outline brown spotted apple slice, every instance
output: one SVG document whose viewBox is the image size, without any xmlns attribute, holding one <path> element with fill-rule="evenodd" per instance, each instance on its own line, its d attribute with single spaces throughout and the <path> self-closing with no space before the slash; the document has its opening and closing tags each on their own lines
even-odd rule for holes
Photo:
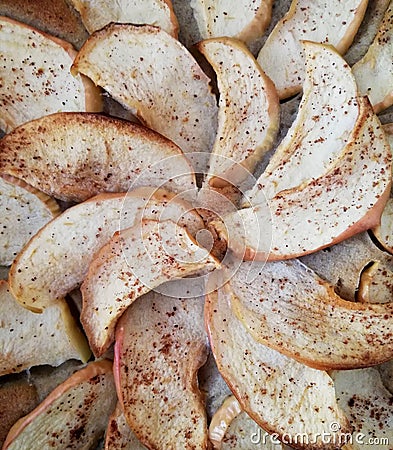
<svg viewBox="0 0 393 450">
<path fill-rule="evenodd" d="M 142 218 L 162 220 L 170 219 L 186 227 L 193 236 L 204 227 L 203 221 L 190 205 L 167 191 L 153 188 L 139 188 L 126 194 L 101 194 L 66 210 L 40 230 L 18 255 L 11 268 L 9 277 L 11 290 L 18 301 L 24 306 L 39 313 L 47 306 L 62 298 L 80 284 L 88 271 L 88 267 L 94 255 L 103 245 L 107 243 L 116 231 L 133 226 Z"/>
<path fill-rule="evenodd" d="M 113 237 L 97 254 L 89 266 L 89 270 L 81 286 L 83 301 L 81 321 L 88 337 L 91 348 L 96 356 L 102 355 L 108 348 L 113 341 L 116 322 L 129 305 L 139 297 L 166 282 L 195 274 L 203 270 L 210 271 L 219 266 L 219 262 L 204 248 L 198 245 L 186 229 L 169 220 L 165 221 L 144 220 L 140 223 L 130 228 L 119 231 Z"/>
<path fill-rule="evenodd" d="M 217 109 L 216 100 L 210 89 L 209 80 L 187 49 L 175 39 L 158 28 L 147 25 L 139 26 L 124 24 L 111 24 L 94 33 L 86 42 L 76 57 L 73 67 L 74 72 L 85 74 L 97 85 L 101 86 L 116 100 L 129 109 L 134 110 L 145 124 L 175 142 L 192 159 L 194 167 L 200 171 L 205 168 L 203 158 L 193 158 L 192 153 L 210 151 L 214 141 L 217 125 Z"/>
<path fill-rule="evenodd" d="M 205 309 L 205 317 L 211 346 L 220 372 L 234 393 L 242 408 L 257 424 L 270 433 L 277 433 L 278 438 L 292 438 L 293 443 L 296 434 L 301 433 L 310 442 L 314 438 L 315 448 L 334 449 L 342 434 L 350 430 L 347 420 L 342 412 L 337 406 L 333 382 L 326 372 L 310 368 L 254 340 L 251 335 L 233 313 L 230 304 L 230 295 L 221 289 L 209 293 Z M 339 424 L 340 430 L 332 433 L 330 426 L 333 422 Z M 329 442 L 322 442 L 322 432 L 330 436 Z M 299 448 L 308 448 L 305 446 L 300 443 Z"/>
<path fill-rule="evenodd" d="M 393 303 L 375 304 L 356 303 L 344 300 L 335 293 L 332 285 L 324 281 L 298 260 L 271 263 L 243 262 L 225 286 L 231 299 L 231 307 L 236 315 L 255 340 L 303 363 L 320 370 L 357 368 L 379 364 L 393 357 Z"/>
<path fill-rule="evenodd" d="M 194 449 L 207 449 L 207 430 L 206 415 L 201 393 L 198 388 L 197 371 L 204 363 L 208 354 L 207 341 L 203 318 L 203 298 L 184 298 L 166 297 L 156 293 L 151 293 L 139 299 L 129 307 L 118 323 L 116 336 L 114 373 L 118 397 L 128 423 L 142 443 L 149 448 Z"/>
<path fill-rule="evenodd" d="M 3 446 L 4 450 L 48 448 L 62 448 L 83 449 L 87 450 L 95 446 L 104 433 L 111 412 L 116 404 L 116 395 L 111 360 L 101 360 L 90 364 L 74 374 L 50 393 L 48 397 L 30 413 L 17 421 L 11 429 Z"/>
</svg>

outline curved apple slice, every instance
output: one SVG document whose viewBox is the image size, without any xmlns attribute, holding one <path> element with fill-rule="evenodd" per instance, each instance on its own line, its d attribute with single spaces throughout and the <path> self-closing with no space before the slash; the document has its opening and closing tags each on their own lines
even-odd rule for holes
<svg viewBox="0 0 393 450">
<path fill-rule="evenodd" d="M 187 202 L 182 201 L 167 191 L 153 188 L 140 188 L 127 194 L 101 194 L 66 210 L 40 230 L 18 255 L 11 268 L 9 278 L 11 291 L 22 305 L 36 312 L 40 312 L 47 306 L 62 298 L 80 284 L 88 271 L 88 267 L 94 255 L 119 229 L 131 227 L 143 218 L 164 220 L 169 219 L 187 227 L 192 235 L 204 227 L 202 219 Z"/>
<path fill-rule="evenodd" d="M 77 359 L 86 362 L 89 358 L 91 353 L 86 340 L 75 321 L 66 303 L 62 302 L 51 306 L 45 310 L 43 314 L 36 314 L 22 307 L 10 294 L 7 281 L 0 280 L 0 314 L 1 318 L 0 335 L 0 375 L 18 372 L 28 369 L 33 366 L 48 364 L 56 367 L 69 359 Z"/>
<path fill-rule="evenodd" d="M 334 293 L 333 286 L 323 280 L 299 261 L 292 261 L 268 263 L 243 262 L 226 286 L 233 311 L 255 340 L 305 364 L 320 370 L 361 368 L 381 363 L 393 357 L 393 304 L 365 304 L 346 301 Z"/>
<path fill-rule="evenodd" d="M 391 44 L 393 37 L 393 2 L 391 1 L 389 6 L 386 11 L 374 40 L 364 57 L 354 65 L 352 69 L 358 85 L 360 93 L 368 96 L 375 111 L 379 112 L 393 104 L 393 69 L 392 65 L 393 55 L 393 47 Z"/>
<path fill-rule="evenodd" d="M 116 396 L 112 368 L 112 362 L 108 360 L 103 360 L 91 363 L 81 370 L 75 373 L 52 392 L 45 400 L 26 416 L 18 420 L 11 429 L 3 446 L 4 450 L 27 448 L 69 448 L 88 449 L 93 448 L 104 433 L 110 413 L 116 405 Z"/>
<path fill-rule="evenodd" d="M 210 151 L 215 137 L 217 122 L 217 107 L 215 97 L 211 92 L 208 79 L 189 52 L 175 39 L 162 30 L 148 25 L 140 26 L 121 24 L 110 24 L 103 29 L 94 33 L 85 43 L 75 60 L 73 70 L 88 76 L 95 84 L 102 87 L 124 106 L 135 111 L 145 124 L 175 142 L 191 159 L 195 168 L 200 171 L 204 168 L 200 158 L 192 158 L 192 153 Z"/>
<path fill-rule="evenodd" d="M 305 74 L 304 65 L 304 54 L 302 50 L 301 41 L 306 40 L 333 45 L 342 55 L 349 48 L 360 25 L 364 16 L 368 2 L 364 0 L 348 1 L 343 2 L 338 0 L 327 2 L 323 0 L 314 1 L 304 0 L 293 0 L 290 8 L 286 15 L 278 22 L 260 51 L 257 59 L 265 73 L 271 78 L 275 85 L 280 98 L 285 98 L 300 92 Z"/>
<path fill-rule="evenodd" d="M 389 265 L 379 261 L 372 261 L 361 273 L 359 285 L 356 297 L 356 301 L 363 303 L 389 303 L 392 301 L 393 283 L 393 273 L 392 260 Z"/>
<path fill-rule="evenodd" d="M 326 372 L 310 368 L 255 341 L 231 311 L 229 295 L 222 290 L 209 293 L 205 308 L 205 316 L 210 342 L 219 370 L 239 402 L 242 408 L 257 424 L 270 433 L 277 433 L 278 438 L 292 438 L 292 443 L 298 433 L 306 437 L 304 442 L 314 442 L 315 448 L 334 449 L 334 443 L 340 442 L 341 433 L 345 434 L 349 429 L 347 420 L 336 404 L 333 382 Z M 331 431 L 330 423 L 338 423 L 341 429 L 336 433 Z M 321 440 L 322 433 L 328 434 L 331 440 L 327 443 Z M 299 448 L 307 448 L 300 443 Z"/>
<path fill-rule="evenodd" d="M 81 320 L 94 354 L 98 357 L 105 352 L 113 341 L 116 322 L 124 311 L 139 297 L 168 281 L 192 275 L 203 270 L 212 270 L 219 266 L 219 262 L 204 248 L 199 246 L 184 227 L 180 227 L 170 220 L 161 222 L 149 220 L 144 220 L 140 223 L 130 228 L 119 231 L 113 237 L 97 254 L 90 265 L 88 273 L 81 286 L 83 301 Z"/>
<path fill-rule="evenodd" d="M 115 357 L 114 371 L 117 393 L 127 421 L 141 442 L 149 448 L 203 449 L 207 448 L 207 432 L 206 415 L 201 393 L 198 388 L 197 371 L 204 363 L 208 354 L 207 339 L 203 319 L 203 298 L 184 299 L 153 294 L 148 294 L 131 305 L 119 321 L 116 332 Z"/>
<path fill-rule="evenodd" d="M 217 75 L 220 95 L 218 121 L 218 129 L 209 163 L 209 171 L 205 181 L 214 187 L 219 183 L 239 185 L 242 180 L 237 178 L 243 174 L 237 172 L 239 164 L 252 172 L 263 155 L 271 148 L 279 127 L 280 109 L 278 97 L 272 82 L 263 72 L 246 46 L 231 38 L 218 38 L 203 41 L 198 44 L 198 48 L 213 67 Z"/>
<path fill-rule="evenodd" d="M 95 31 L 99 30 L 111 22 L 118 23 L 149 24 L 154 25 L 159 27 L 177 39 L 178 29 L 177 19 L 174 13 L 171 0 L 135 0 L 131 1 L 127 0 L 123 0 L 108 4 L 105 0 L 96 0 L 93 2 L 89 0 L 70 0 L 75 8 L 80 14 L 87 31 L 91 34 Z"/>
<path fill-rule="evenodd" d="M 166 188 L 175 192 L 195 191 L 195 182 L 193 170 L 188 161 L 179 148 L 170 141 L 151 130 L 136 124 L 117 119 L 96 114 L 82 113 L 58 113 L 35 120 L 19 127 L 0 141 L 0 171 L 22 179 L 33 186 L 48 194 L 65 201 L 79 202 L 103 192 L 125 192 L 132 188 L 151 185 Z"/>
<path fill-rule="evenodd" d="M 70 67 L 74 60 L 76 52 L 70 44 L 26 25 L 5 17 L 0 17 L 0 33 L 2 44 L 2 50 L 0 56 L 0 74 L 2 81 L 0 92 L 0 128 L 7 132 L 21 124 L 33 119 L 58 111 L 101 111 L 101 98 L 99 92 L 90 81 L 80 76 L 75 77 L 70 74 Z"/>
<path fill-rule="evenodd" d="M 226 434 L 234 419 L 240 415 L 242 411 L 240 405 L 237 400 L 234 396 L 228 396 L 224 401 L 215 413 L 211 420 L 209 427 L 209 440 L 212 444 L 214 449 L 221 449 L 222 447 L 224 437 Z M 237 444 L 237 440 L 235 438 L 234 442 Z"/>
<path fill-rule="evenodd" d="M 0 209 L 3 213 L 0 222 L 1 231 L 0 236 L 0 265 L 8 266 L 12 263 L 16 256 L 31 237 L 48 222 L 60 213 L 60 209 L 56 201 L 48 196 L 18 179 L 1 174 L 0 179 Z"/>
</svg>

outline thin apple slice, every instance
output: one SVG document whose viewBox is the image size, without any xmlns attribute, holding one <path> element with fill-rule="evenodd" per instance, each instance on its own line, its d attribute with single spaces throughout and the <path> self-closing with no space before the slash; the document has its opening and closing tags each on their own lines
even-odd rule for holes
<svg viewBox="0 0 393 450">
<path fill-rule="evenodd" d="M 83 23 L 90 34 L 102 28 L 106 25 L 112 22 L 118 23 L 151 24 L 159 27 L 177 39 L 178 29 L 178 25 L 176 17 L 173 10 L 171 0 L 121 0 L 114 3 L 108 3 L 104 0 L 70 0 L 75 8 L 81 15 Z"/>
<path fill-rule="evenodd" d="M 378 364 L 393 358 L 393 303 L 375 304 L 356 303 L 344 300 L 335 293 L 332 285 L 324 281 L 302 263 L 296 260 L 270 263 L 243 262 L 226 285 L 231 301 L 233 311 L 255 340 L 305 364 L 320 370 L 360 368 Z"/>
<path fill-rule="evenodd" d="M 392 395 L 384 386 L 381 380 L 380 374 L 376 368 L 369 368 L 346 371 L 335 371 L 331 374 L 334 381 L 339 407 L 341 407 L 349 419 L 354 430 L 353 431 L 351 442 L 351 450 L 362 450 L 366 446 L 370 446 L 376 450 L 389 450 L 393 441 L 392 412 Z"/>
<path fill-rule="evenodd" d="M 42 448 L 75 448 L 87 450 L 93 448 L 104 433 L 110 414 L 116 404 L 116 396 L 112 368 L 112 362 L 107 359 L 91 363 L 81 370 L 75 373 L 58 387 L 39 405 L 28 415 L 18 420 L 11 429 L 3 446 L 4 450 L 27 448 L 31 449 Z"/>
<path fill-rule="evenodd" d="M 18 255 L 11 268 L 9 277 L 11 290 L 18 301 L 24 306 L 36 312 L 40 312 L 47 306 L 62 298 L 80 284 L 88 271 L 88 267 L 94 255 L 119 229 L 131 227 L 143 218 L 161 220 L 170 219 L 187 227 L 191 234 L 195 235 L 197 231 L 204 227 L 203 221 L 190 205 L 167 191 L 153 188 L 139 188 L 127 194 L 102 194 L 68 209 L 50 222 L 35 235 Z"/>
<path fill-rule="evenodd" d="M 205 181 L 214 187 L 218 184 L 241 184 L 243 173 L 237 173 L 240 166 L 252 172 L 263 155 L 271 148 L 279 127 L 280 109 L 278 97 L 272 82 L 263 72 L 246 46 L 233 39 L 227 38 L 219 38 L 202 41 L 198 44 L 198 48 L 213 67 L 217 75 L 220 95 L 218 121 L 218 130 L 209 163 L 209 171 Z"/>
<path fill-rule="evenodd" d="M 307 0 L 293 0 L 290 8 L 286 15 L 280 20 L 271 33 L 258 55 L 258 61 L 265 72 L 275 84 L 280 98 L 285 98 L 300 92 L 305 74 L 304 63 L 304 56 L 301 41 L 306 40 L 333 45 L 342 55 L 348 49 L 363 19 L 367 6 L 368 0 L 344 1 L 337 0 L 328 2 L 324 0 L 313 1 Z"/>
<path fill-rule="evenodd" d="M 207 430 L 206 415 L 201 394 L 198 388 L 197 371 L 204 363 L 208 354 L 207 339 L 203 319 L 203 298 L 184 299 L 151 293 L 141 298 L 130 306 L 119 322 L 116 332 L 115 359 L 114 370 L 117 393 L 127 421 L 141 442 L 149 448 L 194 449 L 207 449 Z"/>
<path fill-rule="evenodd" d="M 91 353 L 86 340 L 65 302 L 47 308 L 43 314 L 36 314 L 22 307 L 10 294 L 7 281 L 0 280 L 0 310 L 1 316 L 0 339 L 0 375 L 19 372 L 34 366 L 48 364 L 56 367 L 69 359 L 77 359 L 86 362 L 89 358 Z"/>
<path fill-rule="evenodd" d="M 59 113 L 40 118 L 19 127 L 0 141 L 0 171 L 22 179 L 33 186 L 48 194 L 65 201 L 79 202 L 103 192 L 125 192 L 132 188 L 148 185 L 162 187 L 178 192 L 188 191 L 192 192 L 196 187 L 192 168 L 180 149 L 170 141 L 145 127 L 122 120 L 91 113 Z"/>
<path fill-rule="evenodd" d="M 0 34 L 2 45 L 0 56 L 1 67 L 0 74 L 2 81 L 0 89 L 0 128 L 7 132 L 28 121 L 57 111 L 101 111 L 101 98 L 99 92 L 90 81 L 80 76 L 73 77 L 70 72 L 70 67 L 75 59 L 76 52 L 70 44 L 26 25 L 5 17 L 0 17 Z"/>
<path fill-rule="evenodd" d="M 0 265 L 8 266 L 12 263 L 16 256 L 31 237 L 48 222 L 60 213 L 60 209 L 56 201 L 48 196 L 18 179 L 1 174 L 0 179 L 0 209 L 3 213 L 0 222 Z"/>
<path fill-rule="evenodd" d="M 374 40 L 364 57 L 354 65 L 352 69 L 359 87 L 360 94 L 368 96 L 373 107 L 376 112 L 380 112 L 393 104 L 393 47 L 391 44 L 393 37 L 393 2 L 391 1 L 389 6 L 386 11 Z"/>
<path fill-rule="evenodd" d="M 277 433 L 277 438 L 294 439 L 298 433 L 305 437 L 304 442 L 314 442 L 314 448 L 327 449 L 338 448 L 334 445 L 340 441 L 340 435 L 350 430 L 347 420 L 337 405 L 335 395 L 333 382 L 327 373 L 308 367 L 269 348 L 255 341 L 231 310 L 229 294 L 221 289 L 209 293 L 205 309 L 205 316 L 210 342 L 219 370 L 239 402 L 243 410 L 260 426 L 270 433 Z M 338 423 L 340 428 L 336 434 L 330 427 L 330 423 Z M 324 442 L 321 438 L 323 432 L 331 438 Z M 308 448 L 300 443 L 298 448 Z"/>
<path fill-rule="evenodd" d="M 364 303 L 388 303 L 392 302 L 393 282 L 393 271 L 392 262 L 388 264 L 378 261 L 372 261 L 361 273 L 359 285 L 356 297 L 356 301 Z"/>
<path fill-rule="evenodd" d="M 137 115 L 146 125 L 172 140 L 187 154 L 210 151 L 214 141 L 217 125 L 217 104 L 209 85 L 210 80 L 203 72 L 189 52 L 177 40 L 158 28 L 147 25 L 139 26 L 120 24 L 111 24 L 93 34 L 84 45 L 78 54 L 73 65 L 73 71 L 87 75 L 95 84 L 104 88 L 110 95 L 124 106 L 136 111 Z M 199 157 L 193 159 L 193 166 L 200 171 L 204 168 Z"/>
<path fill-rule="evenodd" d="M 92 350 L 97 357 L 102 355 L 109 347 L 113 341 L 116 323 L 124 311 L 139 297 L 168 281 L 196 274 L 203 269 L 209 271 L 219 266 L 219 262 L 204 248 L 199 246 L 186 229 L 169 220 L 161 222 L 152 220 L 144 220 L 140 223 L 130 228 L 119 231 L 113 237 L 97 254 L 89 266 L 89 270 L 81 286 L 83 301 L 81 320 Z"/>
<path fill-rule="evenodd" d="M 273 0 L 259 0 L 255 1 L 245 0 L 238 1 L 226 0 L 218 2 L 213 0 L 191 0 L 190 4 L 193 9 L 194 16 L 197 22 L 199 31 L 202 39 L 215 38 L 224 36 L 236 38 L 248 44 L 263 35 L 271 20 Z"/>
</svg>

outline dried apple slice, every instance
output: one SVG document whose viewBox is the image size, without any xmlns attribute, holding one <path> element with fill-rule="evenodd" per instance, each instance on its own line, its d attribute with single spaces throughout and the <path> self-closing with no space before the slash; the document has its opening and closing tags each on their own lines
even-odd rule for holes
<svg viewBox="0 0 393 450">
<path fill-rule="evenodd" d="M 3 213 L 0 222 L 0 265 L 7 266 L 11 264 L 16 256 L 31 237 L 41 228 L 52 219 L 60 213 L 60 209 L 55 200 L 20 180 L 2 174 L 0 177 L 0 209 Z"/>
<path fill-rule="evenodd" d="M 48 307 L 43 314 L 36 314 L 22 307 L 11 295 L 6 281 L 0 280 L 0 314 L 1 318 L 0 335 L 0 375 L 11 373 L 20 372 L 33 366 L 46 364 L 54 366 L 58 366 L 68 359 L 78 359 L 86 362 L 89 358 L 91 353 L 84 336 L 78 327 L 67 306 L 64 302 Z"/>
<path fill-rule="evenodd" d="M 89 270 L 81 286 L 83 301 L 81 321 L 88 337 L 91 348 L 96 356 L 100 356 L 108 349 L 114 338 L 114 331 L 116 323 L 123 312 L 139 297 L 168 281 L 196 274 L 203 269 L 209 271 L 219 266 L 219 262 L 204 248 L 199 246 L 186 229 L 169 220 L 161 222 L 150 220 L 143 220 L 139 225 L 117 232 L 113 237 L 97 254 L 89 266 Z"/>
<path fill-rule="evenodd" d="M 129 227 L 137 223 L 142 217 L 153 219 L 170 219 L 183 225 L 193 234 L 204 227 L 203 221 L 190 205 L 167 191 L 153 188 L 140 188 L 127 194 L 102 194 L 68 209 L 41 229 L 19 254 L 11 268 L 9 277 L 11 290 L 18 301 L 24 306 L 36 312 L 40 312 L 47 306 L 62 298 L 81 283 L 88 270 L 89 265 L 95 253 L 120 229 Z"/>
<path fill-rule="evenodd" d="M 157 133 L 142 126 L 121 120 L 96 114 L 84 113 L 58 113 L 35 120 L 19 127 L 0 141 L 0 171 L 22 179 L 33 186 L 61 200 L 79 202 L 102 192 L 123 192 L 142 185 L 164 187 L 175 192 L 192 191 L 196 188 L 193 171 L 188 161 L 177 146 Z"/>
<path fill-rule="evenodd" d="M 269 263 L 243 262 L 225 286 L 230 296 L 233 311 L 255 340 L 303 363 L 320 370 L 361 368 L 381 363 L 393 357 L 393 304 L 363 304 L 343 300 L 333 291 L 333 286 L 323 280 L 298 260 Z"/>
<path fill-rule="evenodd" d="M 101 111 L 101 100 L 99 92 L 90 81 L 80 76 L 73 77 L 70 73 L 70 67 L 74 60 L 76 52 L 70 44 L 26 25 L 5 17 L 0 17 L 0 33 L 2 44 L 0 55 L 1 68 L 0 73 L 2 81 L 0 91 L 0 128 L 7 132 L 28 121 L 57 111 Z"/>
<path fill-rule="evenodd" d="M 219 102 L 218 129 L 209 163 L 209 171 L 205 181 L 215 188 L 224 183 L 240 184 L 243 173 L 237 173 L 240 166 L 252 172 L 263 155 L 271 148 L 279 127 L 280 109 L 278 97 L 272 82 L 263 72 L 246 46 L 231 38 L 218 38 L 203 41 L 198 44 L 198 48 L 211 64 L 217 74 L 220 97 Z"/>
<path fill-rule="evenodd" d="M 375 111 L 379 112 L 393 104 L 393 47 L 391 44 L 393 37 L 393 2 L 391 1 L 389 6 L 386 11 L 374 40 L 364 57 L 354 65 L 352 69 L 358 85 L 360 93 L 368 96 Z"/>
<path fill-rule="evenodd" d="M 75 373 L 58 387 L 39 405 L 30 413 L 17 421 L 10 431 L 3 446 L 4 450 L 27 448 L 69 448 L 88 449 L 93 448 L 104 433 L 110 414 L 116 404 L 116 396 L 112 368 L 112 363 L 109 359 L 91 363 L 81 370 Z"/>
<path fill-rule="evenodd" d="M 314 448 L 333 449 L 340 440 L 340 436 L 350 430 L 347 420 L 336 404 L 333 382 L 327 373 L 308 367 L 269 348 L 255 341 L 231 310 L 229 295 L 223 289 L 209 293 L 205 309 L 205 315 L 211 347 L 216 359 L 218 368 L 245 412 L 260 426 L 270 433 L 277 433 L 278 439 L 285 437 L 295 442 L 295 436 L 299 433 L 304 437 L 303 446 L 300 442 L 297 448 L 307 448 L 304 442 L 314 442 Z M 339 424 L 340 429 L 333 433 L 329 425 L 333 422 Z M 327 443 L 321 440 L 322 432 L 330 437 Z"/>
<path fill-rule="evenodd" d="M 327 2 L 323 0 L 314 1 L 304 0 L 293 0 L 290 8 L 286 15 L 280 20 L 271 33 L 258 55 L 257 59 L 262 68 L 275 84 L 280 98 L 285 98 L 300 92 L 305 74 L 304 65 L 304 56 L 301 41 L 306 40 L 333 45 L 342 55 L 348 49 L 361 23 L 365 13 L 368 0 L 342 1 Z"/>
<path fill-rule="evenodd" d="M 151 24 L 159 27 L 177 39 L 178 27 L 177 20 L 173 10 L 171 0 L 135 0 L 131 1 L 127 0 L 121 0 L 116 2 L 108 3 L 104 0 L 70 0 L 75 8 L 81 15 L 82 20 L 86 28 L 90 34 L 102 28 L 106 25 L 112 22 L 118 23 Z"/>
<path fill-rule="evenodd" d="M 178 299 L 153 293 L 144 296 L 130 306 L 119 322 L 116 332 L 115 359 L 114 370 L 117 393 L 127 421 L 141 442 L 149 448 L 198 449 L 207 449 L 207 430 L 206 415 L 201 394 L 198 388 L 197 371 L 204 363 L 208 354 L 206 334 L 203 321 L 203 298 Z"/>
<path fill-rule="evenodd" d="M 172 140 L 186 153 L 205 152 L 211 150 L 215 136 L 217 124 L 217 107 L 215 98 L 210 89 L 209 80 L 188 51 L 175 39 L 162 30 L 148 25 L 140 26 L 121 24 L 111 24 L 91 36 L 83 46 L 75 60 L 73 70 L 88 76 L 95 84 L 104 88 L 110 95 L 124 106 L 136 111 L 137 115 L 146 125 Z M 197 156 L 193 161 L 195 168 L 201 171 L 204 165 Z"/>
</svg>

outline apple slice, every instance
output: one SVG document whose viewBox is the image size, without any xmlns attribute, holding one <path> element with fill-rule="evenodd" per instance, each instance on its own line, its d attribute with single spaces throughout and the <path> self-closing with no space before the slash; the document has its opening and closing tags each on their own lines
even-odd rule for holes
<svg viewBox="0 0 393 450">
<path fill-rule="evenodd" d="M 218 130 L 209 163 L 209 171 L 205 181 L 214 187 L 231 183 L 237 185 L 241 184 L 243 172 L 239 173 L 239 166 L 243 167 L 252 172 L 263 155 L 271 148 L 279 127 L 280 109 L 278 97 L 272 82 L 263 72 L 246 46 L 233 39 L 227 38 L 218 38 L 203 41 L 198 44 L 198 48 L 213 67 L 217 75 L 219 92 L 220 92 L 218 121 Z"/>
<path fill-rule="evenodd" d="M 257 424 L 270 433 L 276 433 L 278 439 L 292 439 L 292 443 L 299 432 L 304 437 L 303 446 L 300 442 L 297 448 L 307 448 L 304 442 L 314 442 L 314 448 L 334 449 L 334 443 L 340 442 L 340 436 L 350 430 L 347 420 L 337 405 L 335 395 L 333 382 L 326 372 L 310 368 L 255 341 L 231 310 L 229 294 L 222 289 L 209 293 L 205 309 L 205 316 L 210 342 L 219 370 L 239 402 L 242 408 Z M 334 422 L 339 424 L 340 429 L 333 433 L 329 425 Z M 329 440 L 324 442 L 321 438 L 323 432 L 329 436 Z"/>
<path fill-rule="evenodd" d="M 85 338 L 75 321 L 65 301 L 47 308 L 43 314 L 36 314 L 22 307 L 11 295 L 6 281 L 0 280 L 0 314 L 1 318 L 0 337 L 0 375 L 19 372 L 34 366 L 48 364 L 56 367 L 69 359 L 77 359 L 86 362 L 91 354 Z"/>
<path fill-rule="evenodd" d="M 180 149 L 170 141 L 151 130 L 136 124 L 113 118 L 91 113 L 59 113 L 40 118 L 19 127 L 0 141 L 0 171 L 22 179 L 33 186 L 61 200 L 79 202 L 102 192 L 125 192 L 130 189 L 143 185 L 163 187 L 176 192 L 188 191 L 192 192 L 195 188 L 195 181 L 192 168 Z"/>
<path fill-rule="evenodd" d="M 110 414 L 116 404 L 115 388 L 112 370 L 112 362 L 107 359 L 91 363 L 81 370 L 75 373 L 57 388 L 39 405 L 30 413 L 17 421 L 11 429 L 3 446 L 4 450 L 27 448 L 69 448 L 88 449 L 93 448 L 104 433 Z"/>
<path fill-rule="evenodd" d="M 226 0 L 218 2 L 213 0 L 191 0 L 191 4 L 198 27 L 202 39 L 213 38 L 224 36 L 236 38 L 248 44 L 257 38 L 263 35 L 271 20 L 273 0 L 259 0 L 255 1 L 245 0 L 240 1 Z"/>
<path fill-rule="evenodd" d="M 57 111 L 101 111 L 101 100 L 99 90 L 88 80 L 80 76 L 73 77 L 70 73 L 70 67 L 74 60 L 76 52 L 70 44 L 26 25 L 5 17 L 0 17 L 0 38 L 2 42 L 2 49 L 0 55 L 1 68 L 0 75 L 2 82 L 0 89 L 0 128 L 7 132 L 28 121 Z"/>
<path fill-rule="evenodd" d="M 140 223 L 130 228 L 119 231 L 113 237 L 97 254 L 89 266 L 89 270 L 81 286 L 83 301 L 81 320 L 92 350 L 97 357 L 101 356 L 109 347 L 113 341 L 116 322 L 124 311 L 139 297 L 168 281 L 196 274 L 203 269 L 209 271 L 219 267 L 219 262 L 204 248 L 199 246 L 186 229 L 169 220 L 161 222 L 153 220 L 144 220 Z"/>
<path fill-rule="evenodd" d="M 204 227 L 203 221 L 190 205 L 167 191 L 153 188 L 139 188 L 127 194 L 101 194 L 66 210 L 40 230 L 18 255 L 11 268 L 9 277 L 11 290 L 18 301 L 24 306 L 36 312 L 41 312 L 44 308 L 62 298 L 80 284 L 88 271 L 88 267 L 95 253 L 120 229 L 132 226 L 140 221 L 142 217 L 161 220 L 170 219 L 187 227 L 193 236 Z"/>
<path fill-rule="evenodd" d="M 122 0 L 109 4 L 104 0 L 70 0 L 75 8 L 81 15 L 83 23 L 90 34 L 102 28 L 106 25 L 112 22 L 118 23 L 151 24 L 159 27 L 177 39 L 178 29 L 177 19 L 174 13 L 171 0 L 135 0 L 131 1 L 127 0 Z"/>
<path fill-rule="evenodd" d="M 31 237 L 41 228 L 52 219 L 60 213 L 60 209 L 55 200 L 20 180 L 3 174 L 0 175 L 0 209 L 3 213 L 0 222 L 1 231 L 0 236 L 0 265 L 7 266 L 11 264 L 16 256 Z"/>
<path fill-rule="evenodd" d="M 298 260 L 269 263 L 243 262 L 226 285 L 231 301 L 233 311 L 255 340 L 305 364 L 320 370 L 361 368 L 381 363 L 393 357 L 393 304 L 375 304 L 355 303 L 343 300 L 333 291 L 333 286 L 323 280 Z"/>
<path fill-rule="evenodd" d="M 209 86 L 210 81 L 187 50 L 177 40 L 158 28 L 147 25 L 139 26 L 120 24 L 110 24 L 103 29 L 94 33 L 87 41 L 78 54 L 73 65 L 73 71 L 87 75 L 95 84 L 104 88 L 111 96 L 125 107 L 135 111 L 140 119 L 149 127 L 157 131 L 175 142 L 185 153 L 206 152 L 211 150 L 215 136 L 217 124 L 217 109 L 216 100 Z M 204 165 L 200 158 L 190 156 L 197 171 L 202 171 Z"/>
<path fill-rule="evenodd" d="M 306 40 L 333 45 L 342 55 L 348 49 L 363 19 L 368 2 L 367 0 L 343 1 L 338 0 L 327 2 L 323 0 L 312 1 L 306 0 L 293 0 L 290 8 L 286 15 L 278 22 L 260 51 L 257 59 L 265 73 L 271 78 L 275 85 L 280 98 L 286 98 L 301 91 L 303 80 L 305 76 L 304 63 L 304 56 L 301 41 Z"/>
<path fill-rule="evenodd" d="M 120 320 L 116 332 L 115 357 L 114 370 L 117 393 L 127 421 L 141 442 L 149 448 L 172 449 L 207 449 L 207 430 L 206 415 L 201 394 L 198 388 L 197 371 L 205 362 L 208 351 L 206 334 L 203 321 L 203 298 L 184 299 L 164 296 L 153 293 L 144 296 L 130 306 Z"/>
<path fill-rule="evenodd" d="M 391 1 L 389 6 L 386 11 L 374 40 L 364 57 L 354 65 L 352 69 L 359 87 L 359 90 L 362 95 L 368 95 L 371 103 L 375 111 L 379 112 L 393 104 L 393 66 L 392 62 L 393 58 L 393 47 L 391 44 L 393 37 L 393 2 Z"/>
</svg>

